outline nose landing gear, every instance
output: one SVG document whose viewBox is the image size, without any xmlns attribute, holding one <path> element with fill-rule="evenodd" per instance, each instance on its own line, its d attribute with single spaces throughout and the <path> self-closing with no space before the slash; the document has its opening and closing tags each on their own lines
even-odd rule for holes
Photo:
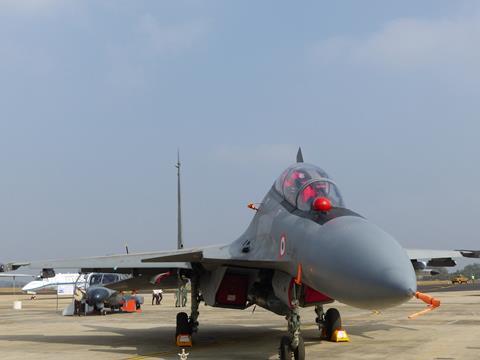
<svg viewBox="0 0 480 360">
<path fill-rule="evenodd" d="M 280 360 L 305 360 L 305 351 L 304 342 L 302 337 L 300 333 L 300 324 L 301 326 L 299 311 L 299 301 L 295 299 L 296 300 L 292 300 L 292 308 L 286 318 L 288 322 L 288 329 L 289 335 L 282 337 L 279 350 L 279 356 Z"/>
<path fill-rule="evenodd" d="M 305 350 L 303 340 L 300 336 L 299 341 L 299 343 L 296 349 L 294 351 L 291 346 L 291 341 L 289 337 L 290 336 L 283 336 L 281 341 L 279 354 L 280 356 L 280 360 L 287 360 L 285 359 L 292 360 L 290 359 L 300 360 L 298 359 L 304 360 L 305 358 Z"/>
</svg>

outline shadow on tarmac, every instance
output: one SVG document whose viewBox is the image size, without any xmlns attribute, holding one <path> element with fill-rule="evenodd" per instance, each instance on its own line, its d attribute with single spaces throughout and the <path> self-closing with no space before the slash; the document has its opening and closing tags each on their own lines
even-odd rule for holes
<svg viewBox="0 0 480 360">
<path fill-rule="evenodd" d="M 0 336 L 0 340 L 54 344 L 63 344 L 67 347 L 78 345 L 93 346 L 89 351 L 99 353 L 120 354 L 129 359 L 157 358 L 162 359 L 177 359 L 179 350 L 174 344 L 174 326 L 169 326 L 144 329 L 134 328 L 130 329 L 93 325 L 83 325 L 90 330 L 85 333 L 78 335 L 43 335 L 39 334 L 21 335 L 6 335 Z M 194 335 L 194 347 L 190 350 L 195 352 L 195 359 L 211 359 L 213 354 L 220 357 L 226 356 L 230 359 L 257 359 L 260 353 L 264 353 L 265 359 L 276 355 L 278 345 L 282 336 L 286 334 L 285 328 L 271 328 L 267 326 L 226 326 L 204 325 L 198 334 Z M 389 331 L 395 328 L 405 329 L 411 331 L 417 330 L 406 327 L 389 325 L 382 323 L 367 323 L 359 325 L 350 325 L 346 327 L 349 334 L 369 339 L 374 339 L 366 334 L 370 332 L 381 330 Z M 302 331 L 306 348 L 321 343 L 319 330 L 310 328 Z"/>
<path fill-rule="evenodd" d="M 127 358 L 140 359 L 145 357 L 152 358 L 178 359 L 179 348 L 175 346 L 174 334 L 175 330 L 173 326 L 144 329 L 134 328 L 130 329 L 90 325 L 84 325 L 88 329 L 87 334 L 71 335 L 46 335 L 38 334 L 16 335 L 6 335 L 0 336 L 0 340 L 16 342 L 32 342 L 42 344 L 63 344 L 68 350 L 68 346 L 82 345 L 93 346 L 89 351 L 93 352 L 123 354 Z M 265 354 L 266 358 L 276 354 L 277 348 L 276 344 L 285 333 L 285 329 L 278 329 L 262 327 L 240 326 L 217 326 L 207 325 L 202 328 L 200 333 L 194 335 L 194 349 L 196 354 L 195 359 L 211 359 L 212 353 L 218 354 L 219 349 L 223 352 L 232 354 L 231 359 L 246 359 L 253 358 L 244 353 L 244 349 L 255 351 L 266 346 L 270 350 Z M 269 345 L 275 343 L 274 347 Z"/>
</svg>

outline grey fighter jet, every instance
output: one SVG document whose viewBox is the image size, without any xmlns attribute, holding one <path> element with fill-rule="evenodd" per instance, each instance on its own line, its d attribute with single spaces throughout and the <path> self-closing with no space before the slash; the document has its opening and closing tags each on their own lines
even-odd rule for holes
<svg viewBox="0 0 480 360">
<path fill-rule="evenodd" d="M 209 306 L 240 309 L 256 305 L 286 317 L 289 333 L 280 340 L 280 359 L 305 359 L 305 351 L 300 329 L 299 307 L 313 307 L 319 329 L 329 340 L 336 330 L 341 329 L 340 313 L 334 307 L 324 311 L 326 305 L 336 300 L 358 308 L 378 310 L 403 304 L 417 294 L 415 270 L 427 266 L 452 266 L 454 257 L 479 257 L 480 252 L 468 251 L 441 251 L 413 250 L 410 255 L 393 237 L 357 213 L 347 208 L 336 184 L 328 174 L 317 166 L 305 163 L 299 149 L 296 162 L 281 173 L 260 204 L 248 206 L 254 211 L 253 219 L 243 234 L 230 244 L 165 252 L 156 252 L 66 260 L 29 262 L 30 267 L 47 269 L 52 268 L 80 268 L 82 272 L 94 271 L 128 273 L 134 276 L 122 282 L 123 289 L 140 289 L 154 285 L 175 288 L 177 275 L 191 281 L 191 312 L 177 314 L 177 335 L 196 333 L 198 329 L 199 305 L 202 301 Z M 27 263 L 12 263 L 9 268 L 15 268 Z"/>
</svg>

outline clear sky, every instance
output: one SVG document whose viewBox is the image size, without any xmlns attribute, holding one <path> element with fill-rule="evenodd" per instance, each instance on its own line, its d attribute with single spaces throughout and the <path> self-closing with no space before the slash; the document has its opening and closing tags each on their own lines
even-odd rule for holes
<svg viewBox="0 0 480 360">
<path fill-rule="evenodd" d="M 0 0 L 0 257 L 2 261 L 121 253 L 126 242 L 132 251 L 165 250 L 176 247 L 176 149 L 180 146 L 183 165 L 184 229 L 186 246 L 231 242 L 241 233 L 253 215 L 246 203 L 260 200 L 283 169 L 294 161 L 297 146 L 303 147 L 305 160 L 323 167 L 339 184 L 347 205 L 394 235 L 404 246 L 430 248 L 480 248 L 477 232 L 480 218 L 480 172 L 477 160 L 480 153 L 480 4 L 475 1 L 233 1 L 136 1 Z"/>
</svg>

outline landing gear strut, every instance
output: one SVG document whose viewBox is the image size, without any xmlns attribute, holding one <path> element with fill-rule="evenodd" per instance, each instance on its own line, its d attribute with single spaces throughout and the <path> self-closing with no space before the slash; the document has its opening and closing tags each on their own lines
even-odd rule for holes
<svg viewBox="0 0 480 360">
<path fill-rule="evenodd" d="M 177 314 L 176 331 L 175 337 L 177 346 L 183 347 L 188 346 L 192 346 L 192 334 L 198 331 L 198 322 L 200 298 L 198 287 L 198 277 L 194 275 L 191 279 L 191 313 L 189 317 L 185 312 L 181 312 Z"/>
<path fill-rule="evenodd" d="M 323 307 L 323 305 L 318 305 L 316 306 L 315 307 L 315 311 L 317 316 L 315 320 L 319 329 L 321 335 L 321 339 L 325 337 L 324 330 L 325 332 L 325 315 Z"/>
<path fill-rule="evenodd" d="M 290 360 L 293 358 L 296 360 L 305 360 L 305 351 L 304 342 L 302 337 L 300 333 L 300 324 L 301 326 L 299 311 L 299 302 L 296 297 L 296 293 L 295 289 L 296 285 L 294 285 L 294 300 L 292 300 L 292 308 L 286 317 L 288 324 L 288 329 L 289 335 L 282 337 L 279 352 L 280 360 Z"/>
<path fill-rule="evenodd" d="M 191 314 L 189 318 L 189 323 L 191 328 L 191 332 L 194 333 L 198 331 L 198 330 L 199 322 L 198 324 L 199 310 L 198 312 L 200 302 L 200 298 L 198 286 L 198 276 L 194 275 L 191 280 Z"/>
</svg>

